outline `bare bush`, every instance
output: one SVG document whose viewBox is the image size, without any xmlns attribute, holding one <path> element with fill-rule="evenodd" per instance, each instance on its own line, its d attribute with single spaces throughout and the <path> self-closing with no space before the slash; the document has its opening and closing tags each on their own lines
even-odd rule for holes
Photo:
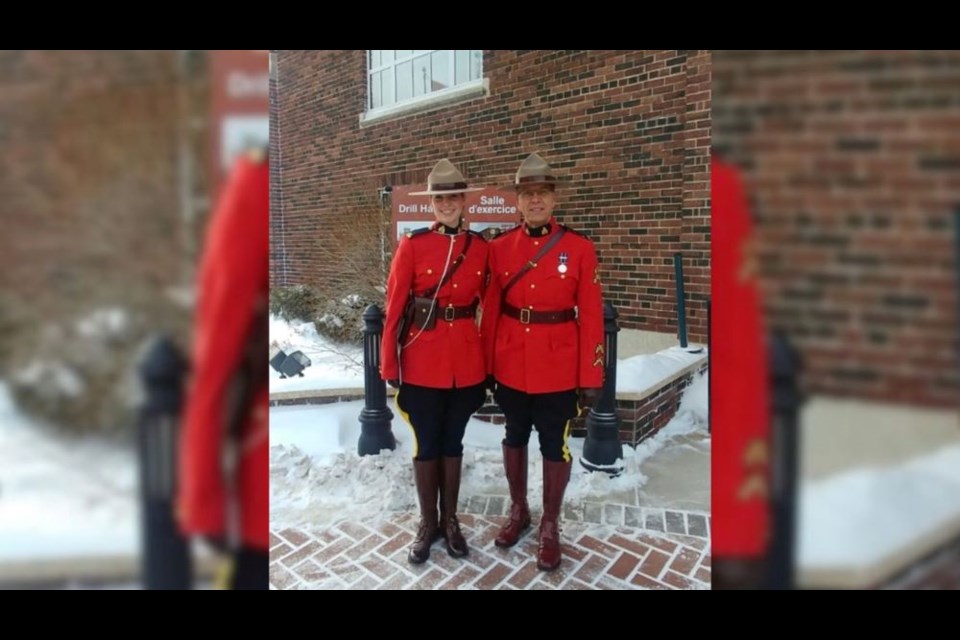
<svg viewBox="0 0 960 640">
<path fill-rule="evenodd" d="M 304 285 L 297 285 L 289 287 L 272 287 L 270 291 L 270 313 L 287 321 L 296 320 L 308 321 L 313 319 L 315 314 L 322 300 L 312 288 Z"/>
<path fill-rule="evenodd" d="M 315 239 L 314 251 L 323 261 L 338 265 L 341 275 L 337 283 L 315 282 L 312 287 L 319 292 L 321 302 L 313 319 L 318 333 L 337 343 L 362 344 L 363 321 L 361 316 L 368 305 L 375 304 L 383 308 L 385 299 L 386 281 L 390 265 L 392 246 L 389 235 L 390 225 L 390 209 L 380 200 L 375 187 L 368 186 L 359 190 L 352 198 L 352 204 L 338 216 L 340 224 L 332 224 Z"/>
<path fill-rule="evenodd" d="M 325 227 L 315 240 L 312 251 L 325 263 L 337 265 L 341 276 L 335 286 L 328 282 L 308 282 L 325 300 L 339 300 L 346 296 L 354 295 L 365 301 L 382 305 L 385 298 L 385 287 L 391 259 L 392 245 L 389 235 L 390 229 L 390 210 L 377 194 L 376 187 L 362 187 L 351 199 L 352 203 L 337 215 L 337 221 Z"/>
</svg>

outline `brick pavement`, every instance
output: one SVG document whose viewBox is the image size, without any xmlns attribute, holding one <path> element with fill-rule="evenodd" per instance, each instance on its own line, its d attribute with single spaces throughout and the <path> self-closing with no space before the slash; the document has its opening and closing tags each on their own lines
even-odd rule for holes
<svg viewBox="0 0 960 640">
<path fill-rule="evenodd" d="M 534 512 L 534 525 L 513 549 L 498 549 L 492 542 L 506 518 L 507 500 L 502 496 L 474 496 L 465 501 L 460 524 L 471 550 L 467 559 L 451 559 L 440 540 L 434 545 L 429 562 L 419 565 L 408 564 L 405 551 L 415 534 L 418 518 L 414 513 L 394 513 L 366 522 L 344 521 L 317 531 L 304 526 L 271 532 L 270 569 L 271 588 L 276 589 L 710 589 L 710 565 L 709 515 L 702 513 L 667 510 L 608 503 L 584 503 L 581 508 L 565 510 L 562 526 L 563 564 L 554 572 L 541 572 L 536 567 L 536 524 L 539 514 Z"/>
</svg>

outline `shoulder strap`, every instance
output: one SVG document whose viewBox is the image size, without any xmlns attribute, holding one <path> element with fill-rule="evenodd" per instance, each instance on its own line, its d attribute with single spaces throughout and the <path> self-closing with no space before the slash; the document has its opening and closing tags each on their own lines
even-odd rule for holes
<svg viewBox="0 0 960 640">
<path fill-rule="evenodd" d="M 408 239 L 419 236 L 426 233 L 430 231 L 430 227 L 423 227 L 408 231 L 407 230 L 404 234 Z"/>
</svg>

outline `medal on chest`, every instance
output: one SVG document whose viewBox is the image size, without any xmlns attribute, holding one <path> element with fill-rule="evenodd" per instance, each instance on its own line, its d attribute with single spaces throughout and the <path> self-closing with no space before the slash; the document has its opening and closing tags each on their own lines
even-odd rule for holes
<svg viewBox="0 0 960 640">
<path fill-rule="evenodd" d="M 559 262 L 557 267 L 557 271 L 562 274 L 566 273 L 568 269 L 567 262 L 568 264 L 568 254 L 565 252 L 561 252 L 559 256 Z"/>
</svg>

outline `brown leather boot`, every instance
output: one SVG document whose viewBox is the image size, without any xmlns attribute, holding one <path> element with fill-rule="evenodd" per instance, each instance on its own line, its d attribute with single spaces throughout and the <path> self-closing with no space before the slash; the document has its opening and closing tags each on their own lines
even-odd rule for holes
<svg viewBox="0 0 960 640">
<path fill-rule="evenodd" d="M 556 462 L 548 460 L 543 460 L 543 515 L 540 523 L 538 553 L 538 568 L 547 571 L 551 571 L 559 567 L 561 560 L 559 518 L 563 497 L 571 472 L 571 462 Z"/>
<path fill-rule="evenodd" d="M 442 502 L 439 527 L 446 542 L 447 551 L 451 557 L 465 557 L 468 553 L 468 549 L 460 528 L 456 514 L 462 470 L 462 457 L 443 457 L 441 468 L 442 483 L 441 488 Z"/>
<path fill-rule="evenodd" d="M 438 525 L 434 539 L 438 540 L 445 537 L 445 529 L 443 523 L 444 501 L 444 466 L 441 458 L 441 461 L 438 465 L 438 490 L 436 498 L 438 512 L 440 515 L 438 521 Z"/>
<path fill-rule="evenodd" d="M 408 561 L 414 564 L 421 564 L 429 558 L 431 545 L 436 539 L 436 534 L 438 526 L 436 501 L 438 488 L 438 478 L 440 461 L 436 459 L 428 461 L 414 461 L 414 474 L 420 508 L 421 518 L 416 536 L 408 551 Z"/>
<path fill-rule="evenodd" d="M 531 524 L 530 514 L 526 498 L 527 493 L 528 459 L 526 447 L 516 448 L 502 444 L 505 473 L 508 481 L 511 500 L 510 518 L 501 530 L 495 540 L 495 545 L 501 547 L 510 547 L 516 544 L 522 534 Z"/>
</svg>

